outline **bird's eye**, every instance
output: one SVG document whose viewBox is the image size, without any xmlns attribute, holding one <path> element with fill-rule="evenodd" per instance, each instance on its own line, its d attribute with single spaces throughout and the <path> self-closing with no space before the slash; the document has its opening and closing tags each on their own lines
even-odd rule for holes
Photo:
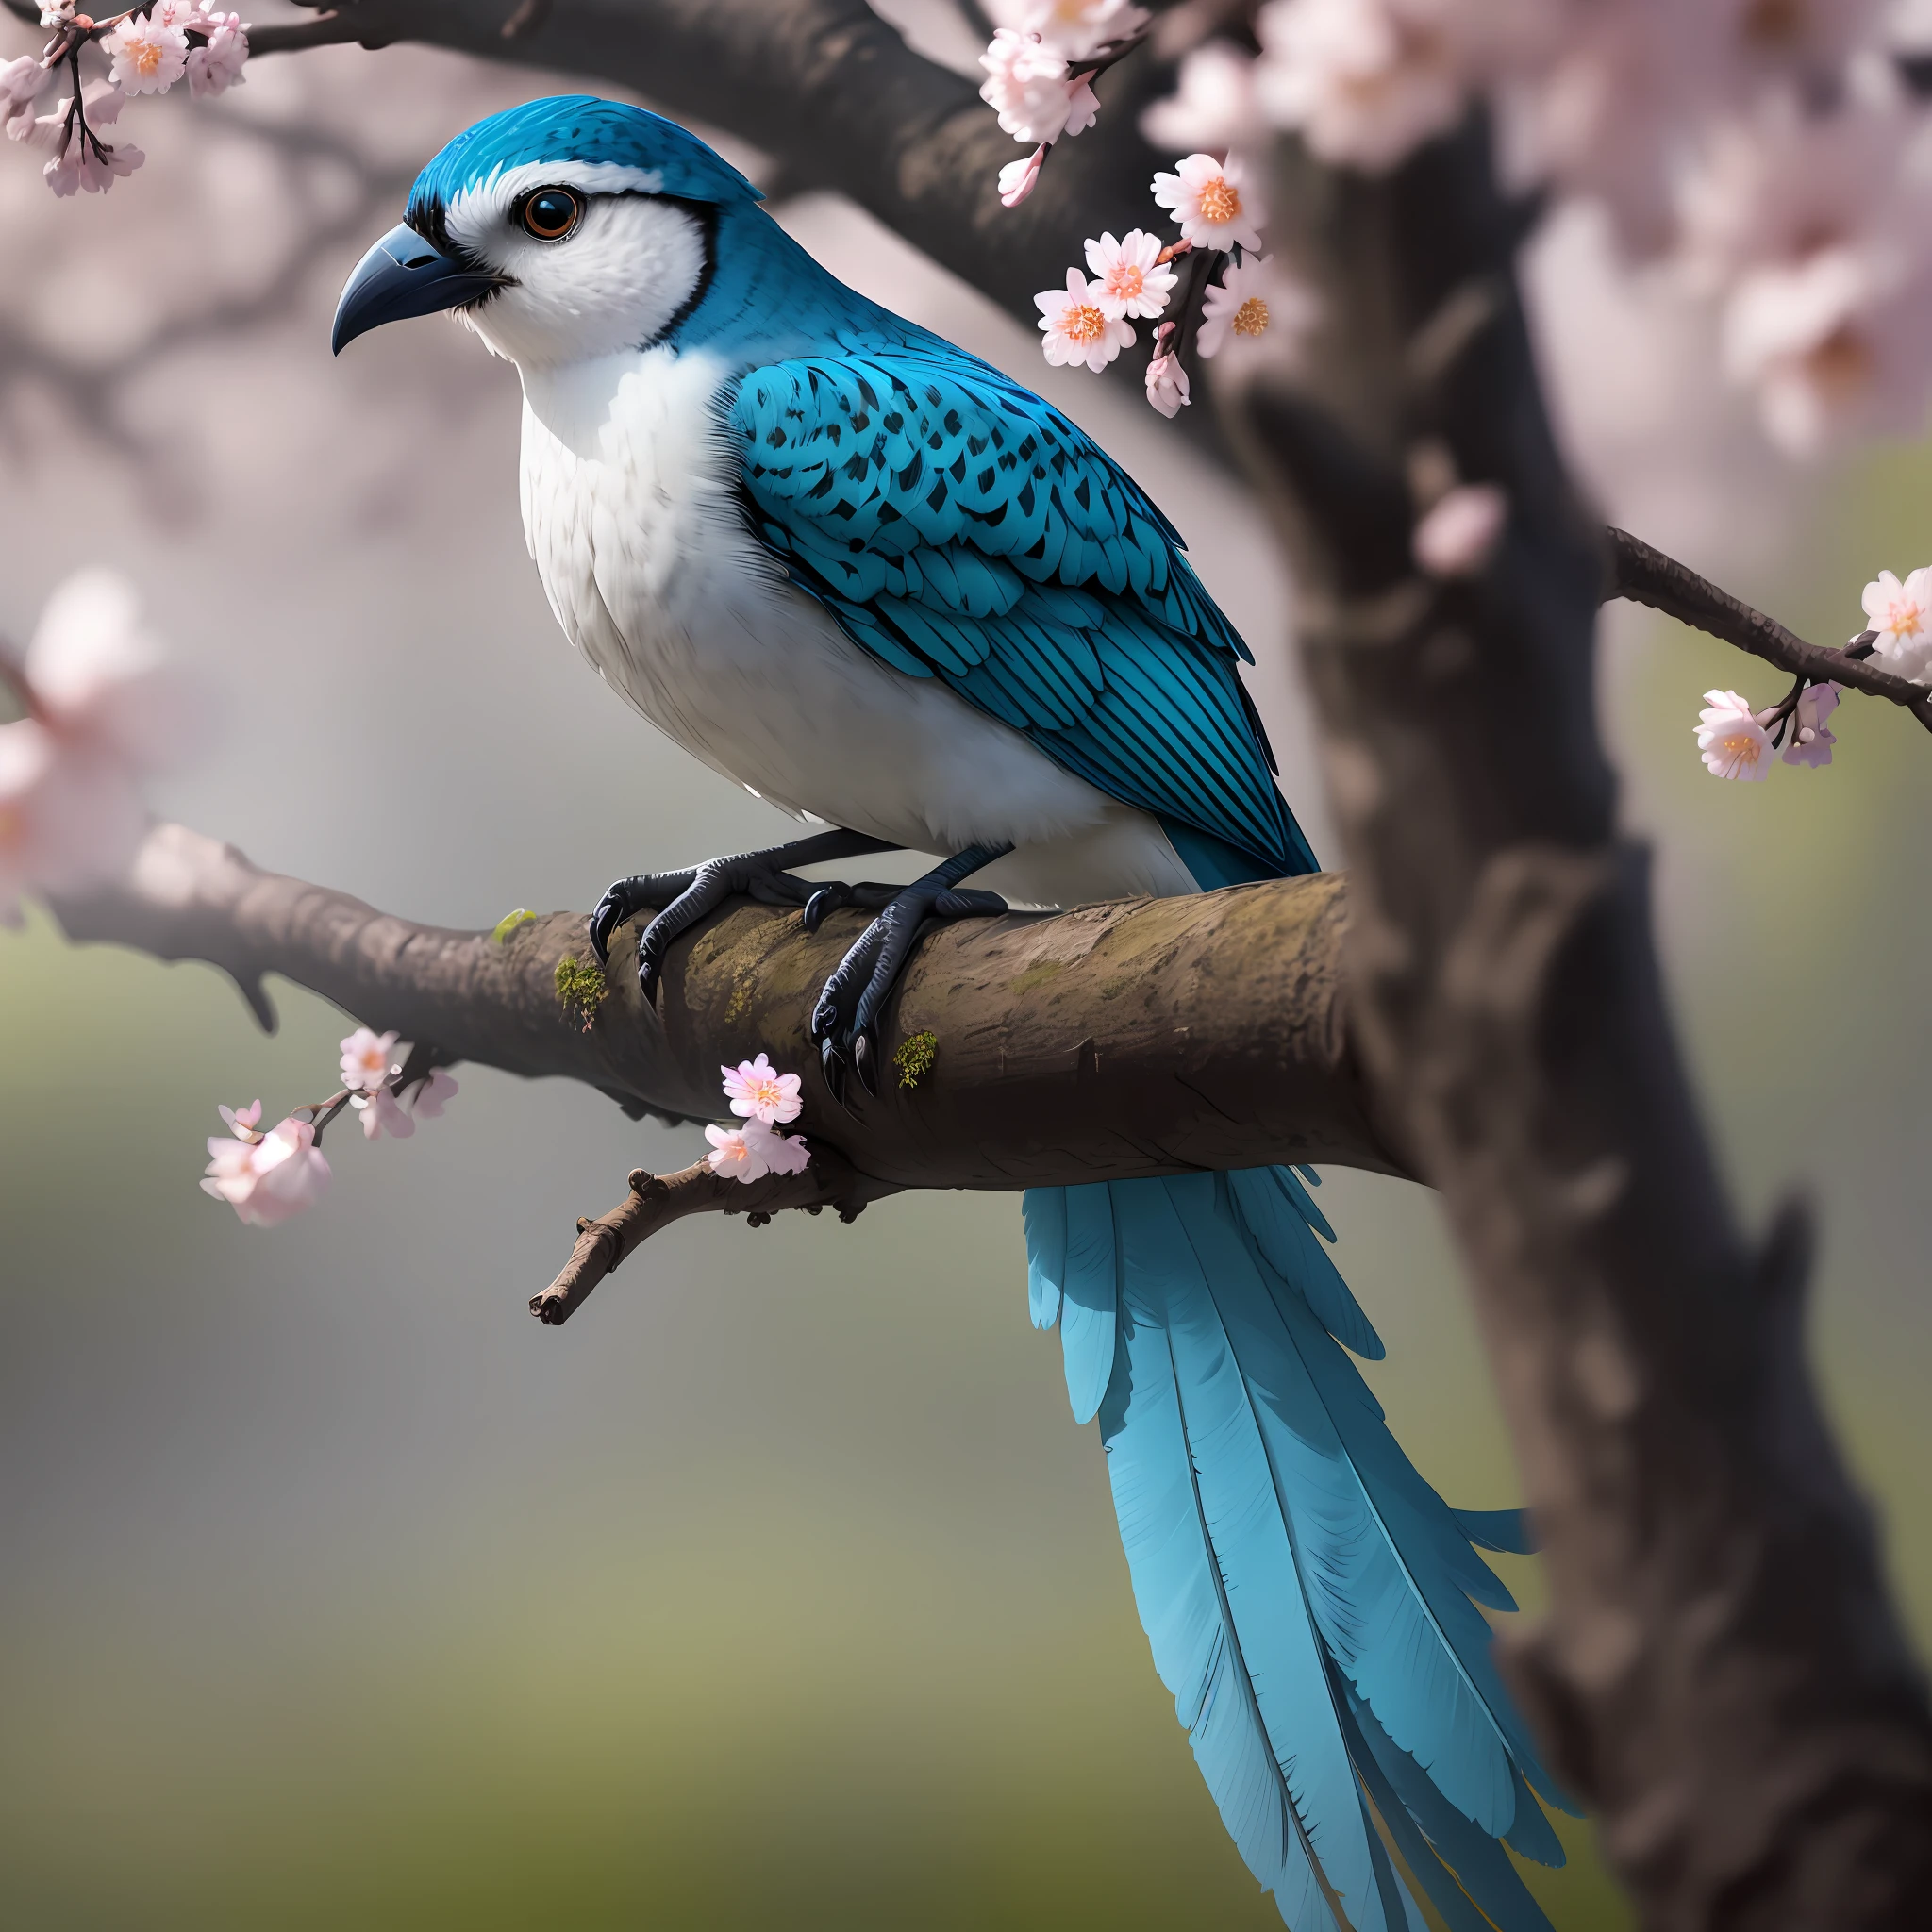
<svg viewBox="0 0 1932 1932">
<path fill-rule="evenodd" d="M 565 188 L 545 188 L 530 195 L 523 205 L 522 224 L 529 234 L 541 240 L 553 241 L 563 239 L 575 229 L 583 212 L 583 200 L 575 192 Z"/>
</svg>

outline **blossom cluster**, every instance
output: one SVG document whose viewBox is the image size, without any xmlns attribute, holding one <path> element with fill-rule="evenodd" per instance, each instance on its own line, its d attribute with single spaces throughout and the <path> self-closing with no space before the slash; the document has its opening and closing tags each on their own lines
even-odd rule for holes
<svg viewBox="0 0 1932 1932">
<path fill-rule="evenodd" d="M 0 65 L 0 120 L 11 140 L 48 154 L 42 172 L 56 195 L 106 191 L 115 177 L 131 174 L 145 159 L 142 150 L 128 142 L 107 142 L 99 131 L 117 123 L 128 96 L 162 93 L 183 79 L 196 99 L 217 94 L 242 83 L 249 52 L 248 26 L 238 14 L 204 6 L 200 0 L 155 0 L 102 21 L 78 11 L 73 0 L 53 0 L 42 9 L 42 25 L 54 34 L 40 57 L 24 56 Z M 106 80 L 81 81 L 81 56 L 90 45 L 97 46 L 110 63 Z M 64 72 L 72 91 L 45 115 L 35 112 L 38 100 L 55 76 Z"/>
<path fill-rule="evenodd" d="M 25 654 L 15 663 L 0 646 L 0 701 L 10 695 L 21 715 L 0 725 L 0 924 L 19 924 L 24 894 L 83 891 L 119 876 L 132 861 L 147 823 L 141 783 L 177 763 L 196 733 L 195 707 L 190 686 L 145 625 L 132 587 L 111 572 L 89 569 L 70 578 L 50 597 Z"/>
<path fill-rule="evenodd" d="M 777 1073 L 762 1051 L 755 1059 L 722 1068 L 724 1092 L 732 1113 L 746 1124 L 738 1129 L 708 1124 L 704 1131 L 711 1148 L 705 1160 L 713 1173 L 749 1184 L 770 1174 L 791 1174 L 803 1172 L 810 1160 L 807 1141 L 801 1138 L 778 1133 L 777 1126 L 796 1119 L 802 1110 L 800 1075 Z"/>
<path fill-rule="evenodd" d="M 1382 174 L 1459 123 L 1477 101 L 1490 108 L 1511 186 L 1600 205 L 1630 259 L 1651 265 L 1715 311 L 1725 374 L 1753 396 L 1766 432 L 1788 452 L 1806 456 L 1850 433 L 1918 423 L 1932 393 L 1932 333 L 1921 325 L 1932 282 L 1932 128 L 1889 55 L 1889 9 L 1871 0 L 1270 0 L 1254 16 L 1254 52 L 1223 41 L 1197 47 L 1181 65 L 1175 94 L 1149 109 L 1142 125 L 1151 140 L 1231 155 L 1256 153 L 1277 129 L 1296 132 L 1315 158 L 1335 166 Z"/>
<path fill-rule="evenodd" d="M 230 1135 L 208 1139 L 209 1162 L 200 1184 L 206 1193 L 232 1207 L 242 1224 L 263 1227 L 276 1225 L 319 1201 L 333 1175 L 319 1143 L 328 1124 L 347 1108 L 357 1109 L 366 1140 L 410 1138 L 419 1121 L 440 1118 L 459 1085 L 441 1066 L 419 1070 L 411 1065 L 412 1047 L 392 1031 L 380 1034 L 360 1026 L 340 1042 L 342 1089 L 328 1099 L 301 1107 L 265 1131 L 260 1128 L 261 1100 L 241 1109 L 217 1108 Z"/>
</svg>

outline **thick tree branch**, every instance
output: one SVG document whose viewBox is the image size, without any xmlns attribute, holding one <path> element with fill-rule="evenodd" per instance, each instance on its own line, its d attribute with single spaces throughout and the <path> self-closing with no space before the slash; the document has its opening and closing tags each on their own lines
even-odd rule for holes
<svg viewBox="0 0 1932 1932">
<path fill-rule="evenodd" d="M 1592 619 L 1606 579 L 1603 535 L 1579 509 L 1548 432 L 1513 275 L 1514 220 L 1493 189 L 1483 128 L 1475 125 L 1379 181 L 1323 172 L 1285 150 L 1277 183 L 1277 244 L 1321 277 L 1329 323 L 1302 379 L 1274 378 L 1226 403 L 1229 426 L 1292 547 L 1330 786 L 1351 864 L 1350 958 L 1365 1072 L 1405 1156 L 1443 1194 L 1462 1248 L 1544 1551 L 1553 1607 L 1539 1636 L 1513 1643 L 1514 1676 L 1557 1770 L 1602 1817 L 1604 1843 L 1652 1928 L 1905 1927 L 1921 1924 L 1932 1877 L 1932 1717 L 1881 1575 L 1872 1525 L 1822 1423 L 1802 1344 L 1805 1217 L 1790 1210 L 1760 1249 L 1746 1242 L 1724 1196 L 1674 1042 L 1651 936 L 1645 855 L 1616 836 L 1613 786 L 1592 713 Z M 1507 536 L 1479 581 L 1434 584 L 1410 560 L 1419 488 L 1444 475 L 1501 485 L 1512 504 Z"/>
<path fill-rule="evenodd" d="M 273 1023 L 262 976 L 275 972 L 317 991 L 371 1025 L 433 1043 L 449 1058 L 588 1082 L 635 1110 L 708 1120 L 720 1114 L 718 1066 L 763 1052 L 805 1078 L 804 1129 L 841 1150 L 866 1177 L 901 1186 L 1003 1189 L 1269 1162 L 1325 1162 L 1403 1172 L 1366 1111 L 1340 993 L 1346 896 L 1341 880 L 1326 875 L 1227 891 L 1199 899 L 1107 904 L 1052 917 L 1019 915 L 941 927 L 924 941 L 883 1021 L 887 1058 L 913 1036 L 931 1034 L 931 1070 L 842 1112 L 824 1090 L 807 1025 L 819 989 L 864 923 L 860 913 L 835 913 L 814 937 L 792 910 L 741 904 L 673 947 L 657 1013 L 644 1010 L 632 974 L 618 968 L 604 996 L 580 991 L 591 955 L 584 916 L 557 912 L 512 926 L 505 939 L 416 925 L 326 889 L 258 870 L 237 851 L 174 824 L 154 829 L 125 889 L 55 908 L 70 938 L 125 943 L 163 958 L 208 960 L 232 974 L 265 1023 Z M 558 966 L 579 993 L 568 1010 L 559 995 Z"/>
</svg>

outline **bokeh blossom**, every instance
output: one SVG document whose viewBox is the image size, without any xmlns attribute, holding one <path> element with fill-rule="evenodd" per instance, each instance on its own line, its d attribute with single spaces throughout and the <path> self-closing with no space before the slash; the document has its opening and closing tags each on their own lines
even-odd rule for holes
<svg viewBox="0 0 1932 1932">
<path fill-rule="evenodd" d="M 352 1092 L 367 1092 L 382 1087 L 408 1050 L 395 1031 L 379 1034 L 365 1026 L 358 1028 L 341 1041 L 340 1072 L 343 1086 Z"/>
<path fill-rule="evenodd" d="M 314 1144 L 315 1129 L 312 1123 L 286 1117 L 266 1134 L 256 1134 L 249 1121 L 259 1116 L 259 1101 L 237 1115 L 225 1108 L 222 1113 L 236 1139 L 208 1138 L 210 1160 L 200 1185 L 205 1192 L 230 1205 L 245 1225 L 275 1226 L 317 1202 L 332 1178 L 327 1159 Z"/>
</svg>

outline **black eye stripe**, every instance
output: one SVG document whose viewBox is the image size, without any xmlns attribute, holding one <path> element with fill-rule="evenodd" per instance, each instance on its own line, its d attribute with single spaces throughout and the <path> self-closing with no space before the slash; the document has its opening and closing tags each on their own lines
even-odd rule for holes
<svg viewBox="0 0 1932 1932">
<path fill-rule="evenodd" d="M 541 241 L 559 241 L 568 237 L 579 224 L 584 210 L 584 198 L 575 190 L 559 186 L 537 188 L 522 198 L 514 212 L 526 233 Z"/>
</svg>

